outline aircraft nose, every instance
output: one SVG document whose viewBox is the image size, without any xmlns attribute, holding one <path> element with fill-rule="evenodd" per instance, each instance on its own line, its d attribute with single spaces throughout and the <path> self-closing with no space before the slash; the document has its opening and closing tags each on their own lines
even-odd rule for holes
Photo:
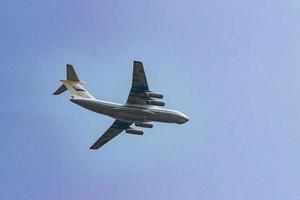
<svg viewBox="0 0 300 200">
<path fill-rule="evenodd" d="M 185 122 L 189 121 L 189 118 L 186 116 L 184 116 L 184 118 Z"/>
<path fill-rule="evenodd" d="M 189 121 L 189 119 L 186 115 L 182 115 L 180 120 L 180 124 L 187 123 L 185 122 Z"/>
</svg>

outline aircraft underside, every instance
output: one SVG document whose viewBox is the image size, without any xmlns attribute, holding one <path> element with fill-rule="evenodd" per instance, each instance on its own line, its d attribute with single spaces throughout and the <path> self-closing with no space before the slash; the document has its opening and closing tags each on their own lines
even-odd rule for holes
<svg viewBox="0 0 300 200">
<path fill-rule="evenodd" d="M 151 128 L 154 126 L 149 122 L 159 122 L 176 123 L 181 124 L 187 122 L 189 119 L 184 114 L 177 111 L 159 108 L 165 106 L 165 102 L 161 100 L 164 95 L 156 92 L 150 91 L 148 85 L 142 62 L 134 61 L 133 70 L 132 84 L 127 101 L 124 105 L 98 100 L 87 91 L 83 86 L 84 82 L 80 80 L 72 65 L 67 64 L 67 80 L 61 80 L 62 84 L 54 93 L 56 96 L 68 90 L 71 94 L 71 101 L 87 109 L 97 113 L 109 116 L 116 119 L 110 127 L 106 131 L 89 149 L 98 149 L 119 134 L 125 130 L 127 133 L 137 135 L 143 135 L 143 131 L 130 127 L 133 123 L 136 127 Z"/>
</svg>

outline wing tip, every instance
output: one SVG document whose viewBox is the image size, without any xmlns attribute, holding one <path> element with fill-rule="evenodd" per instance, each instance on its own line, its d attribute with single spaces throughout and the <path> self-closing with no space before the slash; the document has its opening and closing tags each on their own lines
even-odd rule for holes
<svg viewBox="0 0 300 200">
<path fill-rule="evenodd" d="M 92 150 L 96 150 L 100 148 L 101 147 L 98 147 L 94 145 L 93 145 L 88 149 Z"/>
</svg>

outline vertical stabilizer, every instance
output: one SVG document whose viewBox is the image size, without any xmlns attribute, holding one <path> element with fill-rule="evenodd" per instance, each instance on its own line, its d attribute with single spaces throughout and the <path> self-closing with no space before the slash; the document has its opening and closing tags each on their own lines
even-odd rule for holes
<svg viewBox="0 0 300 200">
<path fill-rule="evenodd" d="M 73 65 L 69 64 L 66 65 L 67 75 L 67 80 L 71 81 L 80 82 L 80 80 L 75 71 Z"/>
</svg>

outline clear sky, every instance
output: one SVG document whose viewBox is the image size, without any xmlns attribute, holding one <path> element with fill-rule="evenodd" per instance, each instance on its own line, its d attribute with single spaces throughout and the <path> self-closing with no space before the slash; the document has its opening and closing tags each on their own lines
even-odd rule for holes
<svg viewBox="0 0 300 200">
<path fill-rule="evenodd" d="M 300 2 L 296 0 L 251 0 L 200 0 L 187 1 L 89 0 L 85 1 L 49 0 L 2 0 L 0 8 L 0 86 L 1 90 L 0 107 L 0 199 L 37 200 L 69 199 L 80 200 L 92 199 L 199 200 L 231 200 L 235 199 L 252 200 L 300 200 L 300 194 L 300 100 L 300 13 Z M 87 111 L 69 101 L 69 95 L 51 96 L 60 84 L 59 80 L 65 78 L 65 63 L 73 63 L 81 79 L 88 82 L 87 89 L 97 98 L 121 103 L 126 101 L 131 82 L 133 60 L 140 60 L 144 62 L 150 89 L 164 93 L 167 108 L 180 110 L 192 119 L 185 125 L 167 124 L 155 124 L 153 129 L 146 129 L 143 137 L 123 133 L 98 151 L 89 150 L 90 145 L 109 127 L 113 119 Z"/>
</svg>

